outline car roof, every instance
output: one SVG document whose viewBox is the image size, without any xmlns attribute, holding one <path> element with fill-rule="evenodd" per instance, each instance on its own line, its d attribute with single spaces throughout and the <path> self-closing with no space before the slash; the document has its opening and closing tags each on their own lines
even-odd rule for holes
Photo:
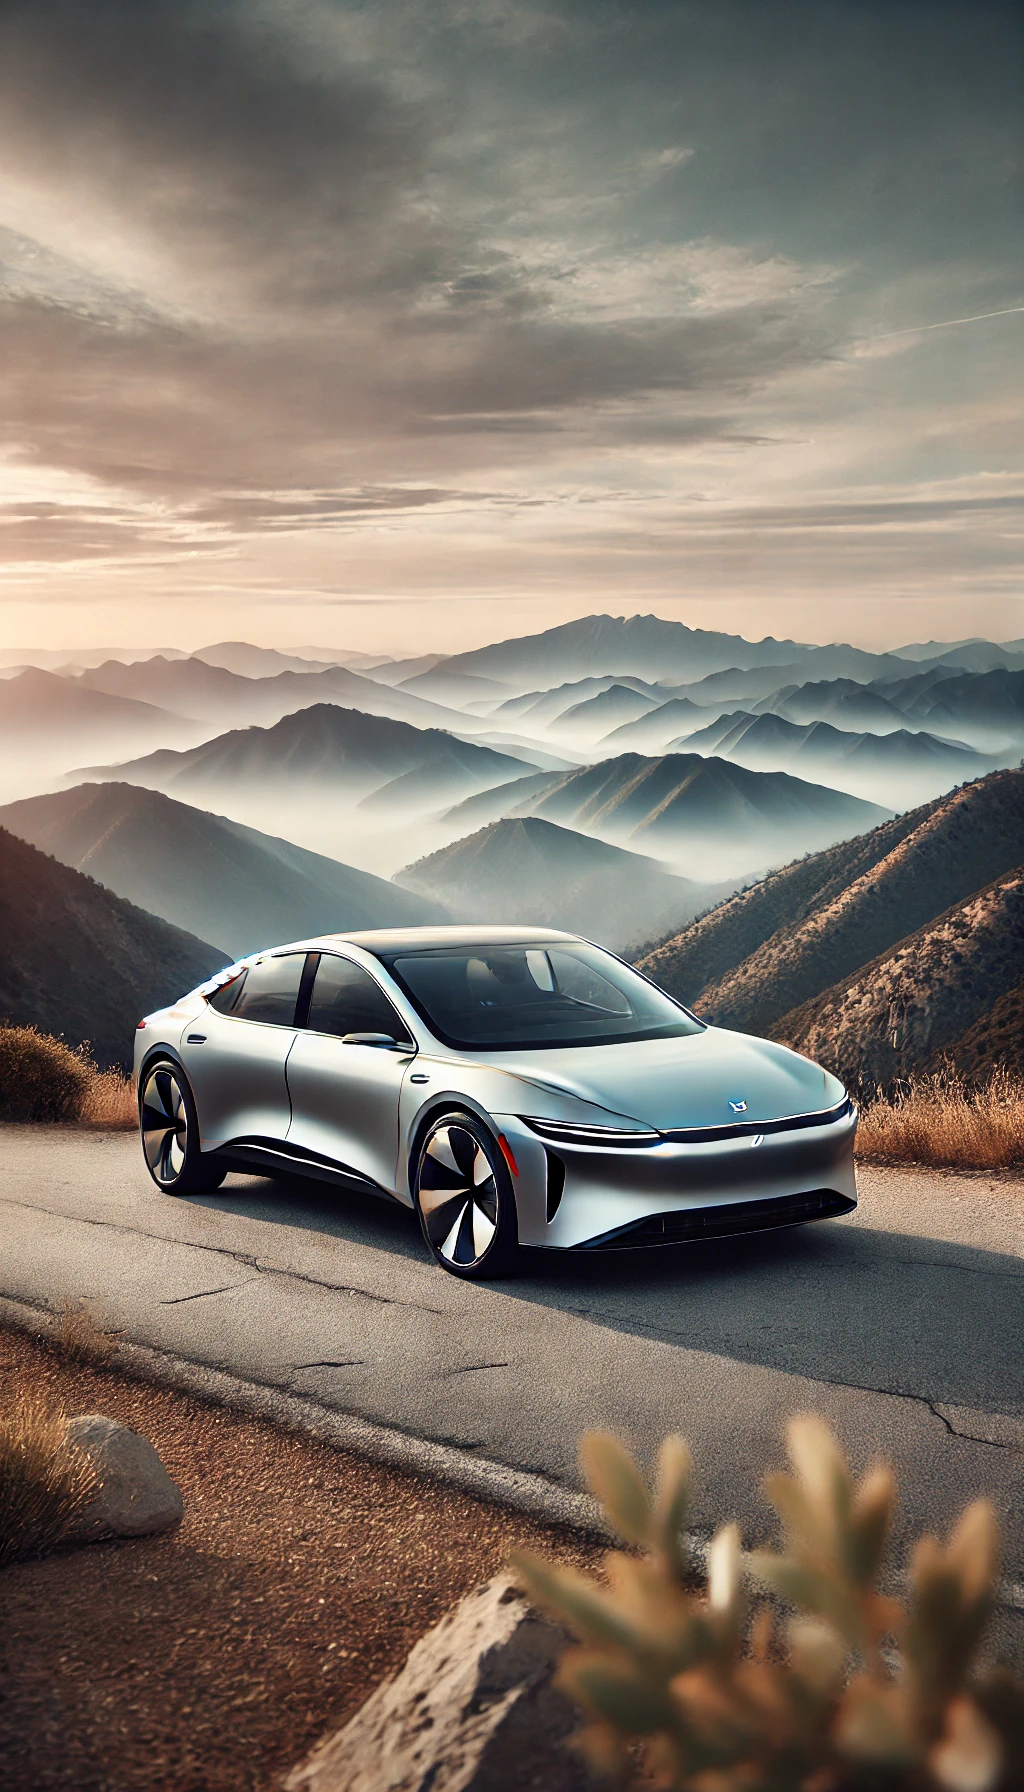
<svg viewBox="0 0 1024 1792">
<path fill-rule="evenodd" d="M 523 926 L 469 925 L 437 925 L 431 926 L 369 930 L 323 935 L 321 940 L 324 945 L 334 942 L 352 944 L 378 957 L 413 950 L 490 946 L 542 944 L 573 939 L 577 936 L 555 929 Z"/>
</svg>

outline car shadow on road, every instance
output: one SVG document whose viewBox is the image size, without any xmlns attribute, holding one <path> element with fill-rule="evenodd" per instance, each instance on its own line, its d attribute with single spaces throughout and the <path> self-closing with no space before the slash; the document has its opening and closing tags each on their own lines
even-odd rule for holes
<svg viewBox="0 0 1024 1792">
<path fill-rule="evenodd" d="M 514 1284 L 517 1297 L 579 1314 L 608 1327 L 819 1380 L 961 1406 L 1024 1415 L 1024 1261 L 997 1252 L 835 1220 L 744 1238 L 586 1258 L 549 1256 Z"/>
<path fill-rule="evenodd" d="M 358 1193 L 350 1194 L 311 1180 L 284 1175 L 262 1177 L 231 1174 L 216 1193 L 187 1198 L 190 1205 L 331 1236 L 427 1263 L 431 1260 L 415 1214 L 395 1201 Z"/>
<path fill-rule="evenodd" d="M 998 1252 L 837 1220 L 729 1240 L 616 1252 L 525 1252 L 520 1273 L 490 1286 L 510 1299 L 578 1315 L 603 1327 L 819 1380 L 990 1411 L 1024 1414 L 1024 1261 Z M 430 1260 L 414 1216 L 403 1208 L 294 1179 L 231 1178 L 217 1195 L 193 1198 L 202 1205 L 325 1234 L 422 1263 Z M 464 1303 L 480 1299 L 485 1290 L 462 1283 Z"/>
</svg>

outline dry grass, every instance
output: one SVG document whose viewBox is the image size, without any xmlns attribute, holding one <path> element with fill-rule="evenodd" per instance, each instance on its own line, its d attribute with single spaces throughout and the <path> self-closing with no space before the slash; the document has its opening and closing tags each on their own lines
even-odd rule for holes
<svg viewBox="0 0 1024 1792">
<path fill-rule="evenodd" d="M 84 1302 L 65 1301 L 47 1342 L 71 1363 L 99 1366 L 109 1364 L 118 1351 L 116 1336 L 103 1330 Z"/>
<path fill-rule="evenodd" d="M 83 1124 L 98 1128 L 132 1130 L 139 1124 L 136 1089 L 134 1079 L 116 1068 L 105 1071 L 95 1070 L 83 1097 L 77 1118 Z"/>
<path fill-rule="evenodd" d="M 130 1129 L 138 1123 L 134 1081 L 118 1069 L 101 1071 L 91 1059 L 87 1047 L 71 1048 L 62 1040 L 40 1033 L 35 1027 L 0 1026 L 0 1120 L 19 1122 L 75 1122 L 99 1128 Z"/>
<path fill-rule="evenodd" d="M 894 1163 L 910 1163 L 958 1169 L 993 1170 L 1024 1165 L 1024 1080 L 999 1070 L 984 1084 L 973 1088 L 949 1072 L 911 1079 L 888 1096 L 874 1096 L 862 1109 L 857 1137 L 858 1156 Z"/>
<path fill-rule="evenodd" d="M 63 1121 L 76 1119 L 95 1071 L 82 1054 L 71 1049 L 63 1041 L 41 1034 L 33 1027 L 0 1026 L 0 1118 L 11 1121 Z"/>
<path fill-rule="evenodd" d="M 16 1395 L 0 1412 L 0 1565 L 42 1554 L 59 1546 L 90 1501 L 96 1489 L 96 1473 L 88 1457 L 68 1440 L 66 1415 L 39 1393 Z"/>
</svg>

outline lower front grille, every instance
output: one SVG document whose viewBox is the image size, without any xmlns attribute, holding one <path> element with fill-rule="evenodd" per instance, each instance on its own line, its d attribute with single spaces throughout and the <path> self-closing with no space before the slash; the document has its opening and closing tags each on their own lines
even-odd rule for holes
<svg viewBox="0 0 1024 1792">
<path fill-rule="evenodd" d="M 855 1208 L 856 1200 L 831 1190 L 814 1191 L 777 1198 L 724 1204 L 704 1209 L 675 1211 L 645 1218 L 609 1232 L 576 1248 L 581 1249 L 629 1249 L 705 1239 L 711 1239 L 780 1228 L 847 1214 Z"/>
</svg>

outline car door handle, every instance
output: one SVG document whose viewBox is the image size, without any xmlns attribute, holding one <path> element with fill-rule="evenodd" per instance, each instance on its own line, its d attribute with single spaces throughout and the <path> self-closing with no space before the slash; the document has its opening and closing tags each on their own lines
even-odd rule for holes
<svg viewBox="0 0 1024 1792">
<path fill-rule="evenodd" d="M 186 1043 L 193 1044 L 205 1043 L 207 1040 L 207 1035 L 199 1033 L 192 1033 L 186 1036 Z"/>
<path fill-rule="evenodd" d="M 429 1076 L 423 1073 L 412 1073 L 409 1078 L 410 1082 L 420 1084 L 425 1084 L 429 1082 Z"/>
</svg>

